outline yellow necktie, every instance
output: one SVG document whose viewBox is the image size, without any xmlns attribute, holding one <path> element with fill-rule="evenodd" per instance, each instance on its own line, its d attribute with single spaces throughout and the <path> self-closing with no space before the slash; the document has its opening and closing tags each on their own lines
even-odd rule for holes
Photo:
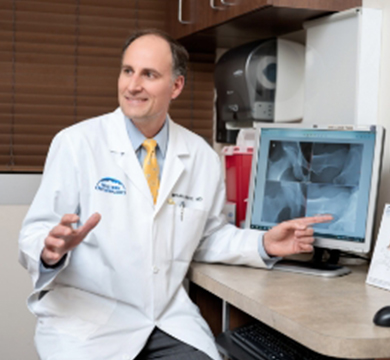
<svg viewBox="0 0 390 360">
<path fill-rule="evenodd" d="M 153 139 L 146 139 L 142 145 L 146 149 L 147 153 L 143 165 L 143 170 L 150 189 L 153 197 L 154 203 L 156 203 L 159 187 L 159 166 L 157 160 L 156 154 L 156 150 L 157 142 Z"/>
</svg>

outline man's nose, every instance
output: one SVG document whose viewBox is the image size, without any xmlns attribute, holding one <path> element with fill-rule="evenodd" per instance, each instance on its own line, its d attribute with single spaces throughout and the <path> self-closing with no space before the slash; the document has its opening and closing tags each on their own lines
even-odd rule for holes
<svg viewBox="0 0 390 360">
<path fill-rule="evenodd" d="M 142 78 L 139 76 L 135 74 L 129 79 L 128 85 L 127 87 L 129 92 L 138 92 L 142 90 Z"/>
</svg>

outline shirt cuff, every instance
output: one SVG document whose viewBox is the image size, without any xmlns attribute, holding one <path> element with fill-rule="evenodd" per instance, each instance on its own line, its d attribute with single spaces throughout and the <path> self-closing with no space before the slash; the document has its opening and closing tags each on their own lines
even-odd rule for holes
<svg viewBox="0 0 390 360">
<path fill-rule="evenodd" d="M 59 268 L 65 263 L 67 256 L 67 254 L 65 254 L 56 264 L 52 265 L 47 265 L 41 258 L 40 261 L 40 271 L 44 273 L 46 272 L 50 272 Z"/>
<path fill-rule="evenodd" d="M 268 268 L 272 268 L 280 259 L 281 261 L 281 257 L 270 257 L 267 253 L 264 247 L 263 238 L 264 233 L 261 233 L 258 238 L 258 251 L 259 255 L 262 259 L 267 267 Z"/>
<path fill-rule="evenodd" d="M 57 271 L 57 268 L 51 267 L 47 267 L 43 264 L 42 259 L 40 262 L 40 265 L 39 272 L 42 274 L 55 272 L 53 271 Z"/>
<path fill-rule="evenodd" d="M 68 254 L 65 254 L 61 260 L 56 264 L 53 266 L 46 266 L 41 259 L 39 265 L 39 277 L 35 286 L 36 289 L 42 289 L 54 279 L 57 275 L 63 268 L 68 257 Z"/>
</svg>

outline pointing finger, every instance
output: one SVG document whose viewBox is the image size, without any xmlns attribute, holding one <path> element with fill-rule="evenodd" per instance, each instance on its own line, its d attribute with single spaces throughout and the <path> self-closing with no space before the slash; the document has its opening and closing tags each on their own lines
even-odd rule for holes
<svg viewBox="0 0 390 360">
<path fill-rule="evenodd" d="M 329 214 L 325 214 L 321 215 L 317 215 L 315 216 L 302 218 L 302 220 L 306 225 L 310 225 L 312 224 L 329 222 L 333 220 L 333 216 Z"/>
<path fill-rule="evenodd" d="M 101 216 L 99 213 L 94 213 L 94 214 L 90 216 L 90 218 L 86 221 L 84 225 L 77 229 L 78 236 L 82 238 L 80 239 L 84 239 L 92 229 L 96 227 L 99 222 L 100 222 Z"/>
<path fill-rule="evenodd" d="M 333 220 L 333 216 L 332 215 L 324 214 L 325 215 L 320 215 L 300 218 L 288 221 L 287 223 L 291 222 L 290 226 L 295 229 L 298 230 L 305 230 L 307 227 L 317 223 L 324 223 Z"/>
</svg>

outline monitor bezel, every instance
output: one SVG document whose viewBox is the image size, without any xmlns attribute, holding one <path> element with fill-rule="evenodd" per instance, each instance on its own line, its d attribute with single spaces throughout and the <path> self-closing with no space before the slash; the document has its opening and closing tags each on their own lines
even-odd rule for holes
<svg viewBox="0 0 390 360">
<path fill-rule="evenodd" d="M 373 241 L 373 234 L 377 204 L 377 198 L 381 174 L 382 159 L 385 129 L 379 125 L 330 125 L 298 124 L 279 124 L 273 123 L 269 124 L 261 123 L 255 123 L 254 126 L 256 132 L 255 139 L 255 145 L 253 154 L 247 206 L 245 228 L 250 228 L 252 217 L 252 208 L 254 196 L 254 190 L 255 184 L 259 149 L 261 142 L 261 132 L 263 128 L 272 129 L 285 129 L 314 130 L 343 131 L 375 131 L 376 135 L 375 142 L 373 168 L 371 176 L 371 184 L 367 216 L 367 222 L 364 242 L 360 243 L 356 242 L 339 239 L 331 239 L 319 236 L 315 237 L 314 246 L 322 248 L 339 250 L 366 254 L 370 252 Z"/>
</svg>

